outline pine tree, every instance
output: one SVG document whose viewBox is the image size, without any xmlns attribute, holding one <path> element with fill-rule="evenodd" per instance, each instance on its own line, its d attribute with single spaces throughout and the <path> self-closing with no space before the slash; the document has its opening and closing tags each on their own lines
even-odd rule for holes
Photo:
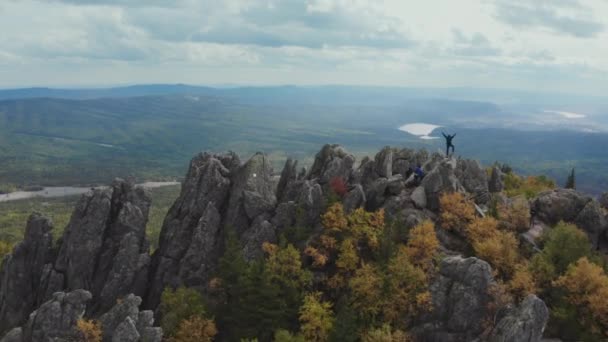
<svg viewBox="0 0 608 342">
<path fill-rule="evenodd" d="M 567 189 L 576 189 L 575 170 L 576 169 L 572 168 L 571 172 L 567 179 L 567 181 L 565 187 Z"/>
</svg>

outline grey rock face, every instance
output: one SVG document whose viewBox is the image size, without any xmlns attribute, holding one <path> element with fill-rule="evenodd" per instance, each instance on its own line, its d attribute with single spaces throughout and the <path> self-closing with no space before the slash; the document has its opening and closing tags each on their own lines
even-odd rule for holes
<svg viewBox="0 0 608 342">
<path fill-rule="evenodd" d="M 139 307 L 142 301 L 140 297 L 130 294 L 121 299 L 106 313 L 99 318 L 103 331 L 103 342 L 112 341 L 141 341 L 160 342 L 162 339 L 162 329 L 157 327 L 153 327 L 154 319 L 152 311 L 140 311 Z"/>
<path fill-rule="evenodd" d="M 605 209 L 608 209 L 608 192 L 605 192 L 600 195 L 599 200 L 600 205 Z"/>
<path fill-rule="evenodd" d="M 488 186 L 488 180 L 486 172 L 476 160 L 467 160 L 459 159 L 457 162 L 457 166 L 455 172 L 458 179 L 466 191 L 474 195 L 475 202 L 479 204 L 486 204 L 490 198 Z"/>
<path fill-rule="evenodd" d="M 0 335 L 8 330 L 24 323 L 30 314 L 39 304 L 41 300 L 38 295 L 41 275 L 46 263 L 50 262 L 52 257 L 52 239 L 51 230 L 53 229 L 51 221 L 39 214 L 35 213 L 29 217 L 23 241 L 15 246 L 12 253 L 5 257 L 0 272 Z"/>
<path fill-rule="evenodd" d="M 426 208 L 427 203 L 426 196 L 426 192 L 424 187 L 423 186 L 418 186 L 412 193 L 411 195 L 411 199 L 414 204 L 417 208 L 423 209 Z"/>
<path fill-rule="evenodd" d="M 16 327 L 18 328 L 14 328 L 7 333 L 1 340 L 0 338 L 0 342 L 22 342 L 23 340 L 23 332 L 21 327 Z"/>
<path fill-rule="evenodd" d="M 285 195 L 285 190 L 288 184 L 297 180 L 298 178 L 297 166 L 298 162 L 294 161 L 290 158 L 288 158 L 283 168 L 279 182 L 277 186 L 277 191 L 276 195 L 278 202 L 282 202 Z"/>
<path fill-rule="evenodd" d="M 231 175 L 239 169 L 240 162 L 237 156 L 232 153 L 221 155 L 203 153 L 194 157 L 190 164 L 180 195 L 169 211 L 164 221 L 159 240 L 159 249 L 154 253 L 151 269 L 151 282 L 146 300 L 146 307 L 155 308 L 159 305 L 160 296 L 165 286 L 179 286 L 184 284 L 180 274 L 192 285 L 195 278 L 207 279 L 217 263 L 222 237 L 218 235 L 216 224 L 217 218 L 215 213 L 220 213 L 227 207 L 228 199 L 231 189 Z M 182 260 L 188 253 L 188 258 L 182 267 L 180 264 Z M 205 264 L 200 265 L 195 264 L 204 260 Z M 204 249 L 197 251 L 198 246 Z"/>
<path fill-rule="evenodd" d="M 456 163 L 456 159 L 450 159 L 439 162 L 425 177 L 421 183 L 425 190 L 427 201 L 427 208 L 434 211 L 439 210 L 439 199 L 442 192 L 449 192 L 462 191 L 463 188 L 455 174 Z"/>
<path fill-rule="evenodd" d="M 503 175 L 500 169 L 496 166 L 492 167 L 492 171 L 489 182 L 488 186 L 488 190 L 492 193 L 496 193 L 500 192 L 504 190 L 504 186 Z"/>
<path fill-rule="evenodd" d="M 379 153 L 377 153 L 374 159 L 375 163 L 375 171 L 379 177 L 388 178 L 392 177 L 393 163 L 393 149 L 387 146 L 382 149 Z"/>
<path fill-rule="evenodd" d="M 87 303 L 91 300 L 92 296 L 90 292 L 83 290 L 77 290 L 67 293 L 59 292 L 54 294 L 51 300 L 43 304 L 35 311 L 30 316 L 29 320 L 23 328 L 22 337 L 24 341 L 38 342 L 55 341 L 70 341 L 79 340 L 79 333 L 76 328 L 76 323 L 78 319 L 82 318 L 85 312 Z"/>
<path fill-rule="evenodd" d="M 343 200 L 343 205 L 345 213 L 350 213 L 356 209 L 365 206 L 366 200 L 365 192 L 360 184 L 356 184 L 345 196 Z"/>
<path fill-rule="evenodd" d="M 57 259 L 54 266 L 54 271 L 63 275 L 65 288 L 69 290 L 84 289 L 91 291 L 94 298 L 91 309 L 96 312 L 102 312 L 110 308 L 118 298 L 132 292 L 143 294 L 149 265 L 149 244 L 145 234 L 150 200 L 143 189 L 135 187 L 130 183 L 117 179 L 109 190 L 97 190 L 85 195 L 79 202 L 65 231 Z"/>
<path fill-rule="evenodd" d="M 114 332 L 112 338 L 111 342 L 136 342 L 140 340 L 140 335 L 135 326 L 135 324 L 131 318 L 127 317 L 124 322 L 119 325 Z"/>
<path fill-rule="evenodd" d="M 271 181 L 273 170 L 269 160 L 262 154 L 256 154 L 250 160 L 237 170 L 232 178 L 232 185 L 229 202 L 224 224 L 232 228 L 240 235 L 250 227 L 252 221 L 260 215 L 271 212 L 276 205 L 276 196 Z"/>
<path fill-rule="evenodd" d="M 252 261 L 263 256 L 262 246 L 264 242 L 276 243 L 277 241 L 276 229 L 272 224 L 263 217 L 258 217 L 253 223 L 250 229 L 247 230 L 241 237 L 241 242 L 243 246 L 243 256 L 247 261 Z"/>
<path fill-rule="evenodd" d="M 319 184 L 326 185 L 333 177 L 340 177 L 347 183 L 350 179 L 352 174 L 352 170 L 355 160 L 354 156 L 346 151 L 341 145 L 332 145 L 326 144 L 317 155 L 308 175 L 308 179 L 318 179 Z"/>
<path fill-rule="evenodd" d="M 434 310 L 424 319 L 425 323 L 415 330 L 418 337 L 423 341 L 472 341 L 484 331 L 482 323 L 488 312 L 488 304 L 490 300 L 487 290 L 493 281 L 491 267 L 485 261 L 475 258 L 463 258 L 459 256 L 445 258 L 441 263 L 438 277 L 431 285 L 431 290 Z"/>
<path fill-rule="evenodd" d="M 530 295 L 517 307 L 511 310 L 499 321 L 493 331 L 489 340 L 493 342 L 537 342 L 541 340 L 543 332 L 549 317 L 549 312 L 544 302 L 534 295 Z"/>
</svg>

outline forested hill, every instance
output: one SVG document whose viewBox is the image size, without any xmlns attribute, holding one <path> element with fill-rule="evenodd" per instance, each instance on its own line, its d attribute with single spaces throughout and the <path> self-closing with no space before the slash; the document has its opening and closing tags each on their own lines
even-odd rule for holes
<svg viewBox="0 0 608 342">
<path fill-rule="evenodd" d="M 145 228 L 151 200 L 144 190 L 119 179 L 108 189 L 91 191 L 80 199 L 61 239 L 56 244 L 52 237 L 53 223 L 39 213 L 30 216 L 23 241 L 4 259 L 0 273 L 0 334 L 6 333 L 4 341 L 132 340 L 160 342 L 163 337 L 176 341 L 507 341 L 540 341 L 543 337 L 567 340 L 605 340 L 608 310 L 602 303 L 608 290 L 605 255 L 608 251 L 608 221 L 605 208 L 596 200 L 575 190 L 558 188 L 544 177 L 519 178 L 504 164 L 485 169 L 478 162 L 415 149 L 386 147 L 371 157 L 359 160 L 340 145 L 325 145 L 314 157 L 310 168 L 302 170 L 292 158 L 286 162 L 277 181 L 268 156 L 260 152 L 245 160 L 234 153 L 199 153 L 192 158 L 178 198 L 165 217 L 157 248 L 151 256 Z M 419 181 L 410 172 L 420 164 L 425 176 Z"/>
<path fill-rule="evenodd" d="M 433 133 L 436 137 L 441 129 L 458 132 L 456 141 L 457 153 L 478 159 L 487 164 L 500 160 L 508 163 L 522 174 L 546 174 L 562 185 L 572 168 L 576 168 L 579 189 L 595 193 L 608 185 L 608 165 L 603 149 L 608 143 L 608 134 L 555 128 L 548 129 L 542 125 L 512 124 L 517 115 L 494 103 L 433 97 L 431 91 L 375 88 L 305 88 L 291 87 L 226 89 L 196 88 L 199 92 L 172 94 L 162 86 L 142 86 L 122 89 L 117 97 L 81 99 L 45 98 L 25 98 L 0 101 L 0 191 L 11 185 L 64 185 L 106 183 L 117 177 L 135 176 L 142 180 L 171 179 L 181 177 L 191 155 L 202 149 L 217 151 L 232 150 L 242 155 L 250 155 L 258 151 L 265 152 L 276 167 L 280 166 L 289 155 L 310 166 L 317 145 L 330 141 L 346 145 L 358 156 L 369 154 L 385 145 L 425 148 L 431 152 L 444 149 L 442 140 L 423 140 L 397 129 L 403 124 L 425 122 L 444 126 Z M 174 92 L 191 90 L 185 86 L 170 88 Z M 91 90 L 97 96 L 107 94 Z M 155 90 L 163 95 L 149 95 Z"/>
</svg>

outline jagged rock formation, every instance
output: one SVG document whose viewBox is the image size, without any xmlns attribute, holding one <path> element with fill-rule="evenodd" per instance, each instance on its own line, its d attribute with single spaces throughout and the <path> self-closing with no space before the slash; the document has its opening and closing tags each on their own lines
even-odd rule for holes
<svg viewBox="0 0 608 342">
<path fill-rule="evenodd" d="M 49 220 L 35 213 L 29 219 L 24 239 L 5 259 L 0 277 L 0 333 L 25 323 L 30 312 L 43 303 L 38 312 L 40 316 L 47 311 L 39 311 L 46 305 L 50 307 L 62 306 L 65 298 L 71 306 L 74 298 L 86 298 L 87 315 L 97 316 L 107 311 L 121 298 L 129 294 L 143 295 L 147 287 L 149 258 L 149 246 L 145 233 L 150 201 L 144 190 L 122 180 L 116 180 L 109 189 L 92 191 L 84 195 L 78 203 L 67 227 L 57 246 L 53 246 L 51 233 L 52 225 Z M 23 331 L 24 338 L 34 334 L 35 326 L 28 330 L 29 323 Z M 62 330 L 69 322 L 57 322 L 50 320 L 50 329 L 61 323 Z M 63 291 L 74 291 L 64 297 L 57 297 Z M 42 324 L 40 319 L 35 319 L 34 324 Z M 40 329 L 48 330 L 46 325 Z M 76 291 L 85 291 L 87 295 Z"/>
<path fill-rule="evenodd" d="M 492 168 L 492 172 L 490 177 L 489 184 L 488 188 L 491 193 L 498 193 L 504 190 L 504 183 L 503 178 L 504 176 L 499 167 L 495 166 Z"/>
<path fill-rule="evenodd" d="M 433 311 L 424 317 L 420 326 L 416 327 L 413 331 L 419 341 L 471 341 L 479 339 L 487 339 L 491 341 L 539 341 L 548 319 L 548 310 L 543 302 L 535 296 L 528 297 L 518 306 L 511 309 L 497 321 L 496 325 L 489 338 L 482 337 L 488 327 L 487 320 L 493 318 L 489 305 L 493 299 L 489 292 L 494 282 L 490 265 L 484 261 L 473 257 L 469 258 L 455 256 L 445 258 L 441 263 L 438 277 L 431 285 L 431 290 L 433 301 Z"/>
<path fill-rule="evenodd" d="M 23 323 L 29 315 L 42 301 L 39 291 L 41 275 L 45 266 L 52 259 L 52 247 L 53 239 L 51 233 L 53 227 L 51 221 L 36 212 L 29 217 L 25 232 L 23 241 L 16 245 L 12 254 L 7 255 L 3 262 L 0 274 L 0 333 Z"/>
<path fill-rule="evenodd" d="M 608 221 L 598 201 L 589 196 L 583 194 L 571 189 L 556 189 L 539 194 L 532 204 L 532 208 L 536 214 L 536 218 L 549 225 L 554 225 L 560 221 L 575 223 L 580 228 L 586 232 L 592 244 L 594 249 L 608 250 Z"/>
<path fill-rule="evenodd" d="M 5 335 L 1 342 L 43 342 L 50 341 L 63 342 L 78 341 L 82 339 L 76 324 L 84 315 L 88 304 L 92 297 L 90 292 L 83 290 L 76 290 L 68 293 L 60 292 L 55 293 L 50 300 L 44 303 L 30 315 L 29 319 L 24 326 L 15 328 Z M 153 326 L 154 320 L 152 311 L 139 311 L 140 298 L 130 294 L 120 301 L 99 319 L 102 327 L 102 335 L 103 341 L 124 341 L 135 342 L 139 341 L 158 342 L 162 341 L 162 329 Z"/>
<path fill-rule="evenodd" d="M 166 287 L 188 286 L 206 294 L 209 280 L 216 274 L 226 235 L 231 230 L 240 240 L 245 258 L 251 260 L 260 256 L 262 243 L 277 241 L 279 235 L 293 228 L 304 229 L 307 237 L 312 238 L 321 231 L 320 217 L 325 210 L 333 179 L 339 177 L 348 187 L 342 202 L 346 213 L 362 207 L 371 210 L 383 208 L 387 218 L 411 228 L 426 219 L 436 219 L 440 193 L 448 191 L 467 192 L 481 207 L 489 201 L 490 188 L 497 189 L 479 163 L 418 151 L 385 147 L 372 159 L 365 157 L 355 169 L 355 157 L 339 145 L 326 145 L 316 156 L 310 171 L 298 170 L 297 161 L 287 160 L 277 185 L 273 179 L 273 170 L 265 155 L 258 153 L 243 164 L 235 153 L 218 154 L 202 153 L 192 159 L 179 196 L 165 218 L 159 241 L 159 247 L 150 259 L 145 229 L 150 201 L 144 191 L 124 181 L 116 181 L 109 190 L 96 190 L 84 196 L 78 204 L 60 242 L 53 247 L 50 222 L 39 215 L 31 216 L 24 240 L 5 261 L 0 276 L 0 335 L 12 328 L 3 341 L 24 341 L 41 329 L 50 334 L 61 330 L 70 335 L 76 318 L 95 317 L 103 324 L 104 341 L 160 341 L 162 334 L 160 329 L 152 327 L 162 291 Z M 484 329 L 482 323 L 488 313 L 488 289 L 493 283 L 489 264 L 474 258 L 449 257 L 444 260 L 432 288 L 435 310 L 422 319 L 416 331 L 428 341 L 461 341 L 478 338 Z M 490 336 L 497 341 L 513 341 L 523 337 L 535 342 L 547 320 L 543 301 L 532 298 L 505 313 Z M 596 226 L 605 226 L 597 206 L 573 194 L 538 198 L 538 214 L 544 219 L 570 219 L 584 222 L 589 231 Z M 550 209 L 572 200 L 577 210 L 573 215 Z M 420 164 L 427 174 L 419 185 L 414 182 L 411 170 Z M 444 248 L 460 250 L 452 238 L 439 236 Z M 46 318 L 50 311 L 69 321 L 61 322 Z M 35 328 L 47 320 L 48 328 Z M 31 326 L 27 318 L 37 317 Z M 68 335 L 57 335 L 60 341 Z M 38 308 L 33 317 L 28 314 Z"/>
</svg>

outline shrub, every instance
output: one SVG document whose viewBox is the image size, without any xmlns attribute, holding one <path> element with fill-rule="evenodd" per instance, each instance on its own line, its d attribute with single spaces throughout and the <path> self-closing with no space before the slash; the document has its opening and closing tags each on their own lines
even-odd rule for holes
<svg viewBox="0 0 608 342">
<path fill-rule="evenodd" d="M 166 336 L 172 336 L 177 332 L 181 322 L 196 316 L 204 317 L 205 313 L 205 309 L 203 303 L 203 299 L 200 293 L 193 289 L 181 287 L 175 290 L 166 287 L 161 296 L 160 310 L 162 314 L 161 326 Z"/>
<path fill-rule="evenodd" d="M 530 210 L 526 200 L 522 199 L 515 200 L 510 206 L 504 204 L 498 205 L 498 217 L 501 222 L 501 226 L 511 231 L 516 232 L 523 232 L 527 231 L 530 227 Z"/>
<path fill-rule="evenodd" d="M 557 312 L 571 312 L 575 314 L 568 318 L 577 320 L 581 326 L 594 335 L 608 337 L 608 300 L 608 277 L 602 268 L 592 263 L 584 256 L 574 264 L 570 265 L 565 274 L 557 279 L 554 283 L 554 285 L 564 290 L 566 303 L 569 308 L 557 308 Z"/>
<path fill-rule="evenodd" d="M 193 316 L 181 322 L 174 336 L 169 339 L 170 342 L 211 342 L 218 331 L 213 320 L 207 319 L 200 316 Z"/>
<path fill-rule="evenodd" d="M 102 334 L 101 325 L 99 322 L 92 320 L 81 319 L 78 320 L 76 325 L 81 337 L 84 342 L 102 342 Z"/>
<path fill-rule="evenodd" d="M 355 275 L 350 279 L 349 284 L 352 302 L 351 303 L 352 308 L 358 312 L 360 316 L 364 318 L 368 321 L 373 321 L 380 311 L 383 306 L 383 277 L 380 271 L 374 266 L 370 264 L 364 264 L 361 268 L 357 269 Z"/>
<path fill-rule="evenodd" d="M 498 230 L 498 221 L 491 217 L 484 218 L 477 218 L 471 222 L 467 228 L 467 237 L 475 253 L 475 255 L 491 264 L 496 272 L 505 279 L 510 279 L 519 261 L 518 248 L 518 240 L 512 232 Z"/>
<path fill-rule="evenodd" d="M 442 228 L 451 231 L 462 233 L 467 226 L 475 217 L 475 209 L 473 203 L 464 197 L 461 193 L 455 192 L 451 193 L 445 193 L 440 196 L 440 219 Z"/>
<path fill-rule="evenodd" d="M 418 225 L 410 230 L 406 250 L 411 262 L 416 266 L 420 267 L 427 272 L 433 268 L 433 262 L 436 257 L 439 246 L 439 242 L 436 235 L 433 221 L 427 220 Z"/>
<path fill-rule="evenodd" d="M 347 185 L 343 178 L 339 176 L 336 176 L 331 179 L 329 184 L 332 191 L 341 198 L 343 198 L 346 194 L 348 192 Z"/>
<path fill-rule="evenodd" d="M 273 341 L 276 342 L 306 342 L 306 341 L 302 335 L 298 334 L 295 335 L 286 330 L 285 330 L 280 329 L 275 332 Z"/>
<path fill-rule="evenodd" d="M 537 176 L 530 176 L 523 178 L 509 172 L 504 179 L 505 185 L 505 191 L 508 196 L 511 197 L 523 195 L 528 199 L 536 197 L 540 192 L 553 189 L 555 188 L 555 182 L 543 175 Z"/>
</svg>

